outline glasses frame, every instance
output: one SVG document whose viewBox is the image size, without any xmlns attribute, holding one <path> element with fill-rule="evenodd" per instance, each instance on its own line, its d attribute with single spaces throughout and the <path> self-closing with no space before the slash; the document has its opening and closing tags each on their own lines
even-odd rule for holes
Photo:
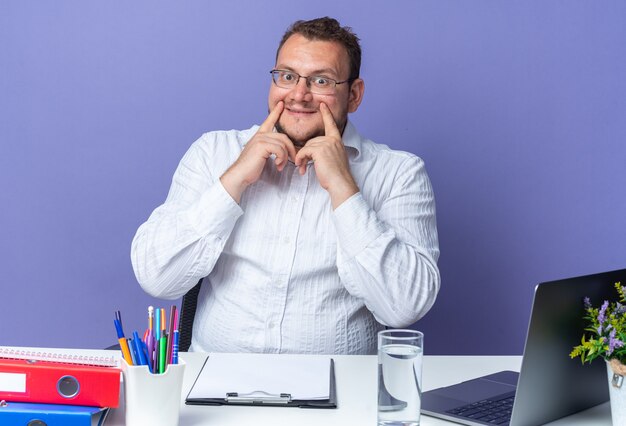
<svg viewBox="0 0 626 426">
<path fill-rule="evenodd" d="M 336 90 L 336 85 L 347 83 L 351 83 L 355 79 L 349 79 L 341 81 L 338 81 L 332 78 L 327 77 L 319 75 L 304 76 L 290 70 L 280 69 L 273 69 L 269 72 L 272 77 L 273 83 L 278 87 L 284 89 L 292 89 L 297 86 L 301 78 L 305 79 L 307 87 L 312 93 L 321 94 L 334 94 Z M 285 87 L 278 84 L 275 77 L 277 72 L 283 72 L 295 75 L 297 78 L 295 82 L 292 87 Z M 329 89 L 330 93 L 323 93 L 317 92 L 315 87 L 311 84 L 311 80 L 315 78 L 323 78 L 335 84 Z"/>
</svg>

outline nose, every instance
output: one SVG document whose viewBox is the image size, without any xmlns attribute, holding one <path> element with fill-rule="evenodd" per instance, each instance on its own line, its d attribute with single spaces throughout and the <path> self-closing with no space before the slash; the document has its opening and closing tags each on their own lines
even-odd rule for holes
<svg viewBox="0 0 626 426">
<path fill-rule="evenodd" d="M 300 77 L 298 81 L 291 91 L 290 96 L 293 100 L 298 101 L 302 101 L 307 102 L 312 100 L 312 94 L 308 85 L 308 80 L 304 77 Z"/>
</svg>

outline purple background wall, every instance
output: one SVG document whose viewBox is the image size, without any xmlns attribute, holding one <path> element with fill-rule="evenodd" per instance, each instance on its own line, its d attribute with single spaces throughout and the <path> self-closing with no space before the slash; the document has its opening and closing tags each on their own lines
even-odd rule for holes
<svg viewBox="0 0 626 426">
<path fill-rule="evenodd" d="M 286 26 L 295 19 L 331 15 L 355 29 L 362 39 L 366 88 L 364 105 L 352 118 L 364 135 L 398 149 L 412 151 L 424 158 L 436 191 L 443 285 L 435 308 L 415 326 L 427 333 L 427 354 L 521 354 L 534 284 L 540 281 L 626 267 L 626 3 L 622 1 L 431 1 L 397 0 L 385 2 L 326 1 L 221 2 L 85 1 L 29 2 L 2 1 L 0 5 L 0 345 L 103 347 L 114 341 L 113 310 L 122 309 L 127 330 L 145 328 L 144 312 L 148 304 L 170 305 L 145 296 L 136 283 L 129 260 L 130 242 L 138 225 L 165 199 L 173 170 L 190 144 L 205 130 L 243 128 L 263 120 L 275 48 Z"/>
</svg>

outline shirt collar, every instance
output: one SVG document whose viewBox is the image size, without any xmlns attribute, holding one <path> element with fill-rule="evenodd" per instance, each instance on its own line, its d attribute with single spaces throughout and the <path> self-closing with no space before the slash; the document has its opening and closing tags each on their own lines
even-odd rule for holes
<svg viewBox="0 0 626 426">
<path fill-rule="evenodd" d="M 346 124 L 344 131 L 342 135 L 342 141 L 344 145 L 354 151 L 357 157 L 361 151 L 362 142 L 361 137 L 358 133 L 354 125 L 349 121 Z"/>
</svg>

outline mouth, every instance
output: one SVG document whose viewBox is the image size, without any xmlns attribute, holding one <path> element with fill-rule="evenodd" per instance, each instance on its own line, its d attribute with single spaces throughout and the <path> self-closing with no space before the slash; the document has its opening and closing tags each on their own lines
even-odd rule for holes
<svg viewBox="0 0 626 426">
<path fill-rule="evenodd" d="M 297 117 L 309 117 L 319 112 L 317 111 L 319 110 L 307 109 L 303 109 L 290 107 L 286 107 L 284 111 L 291 115 Z"/>
</svg>

